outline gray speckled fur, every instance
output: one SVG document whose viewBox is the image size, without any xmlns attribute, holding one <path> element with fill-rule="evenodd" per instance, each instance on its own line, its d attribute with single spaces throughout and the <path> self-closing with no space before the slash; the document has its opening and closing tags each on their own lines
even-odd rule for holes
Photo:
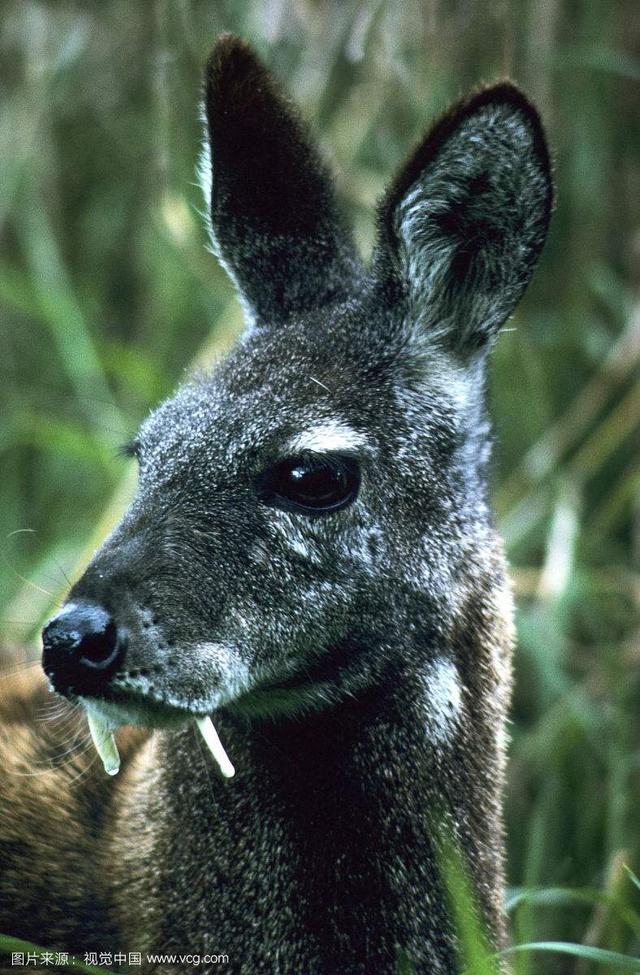
<svg viewBox="0 0 640 975">
<path fill-rule="evenodd" d="M 211 215 L 216 248 L 240 288 L 255 327 L 214 373 L 196 377 L 144 423 L 139 435 L 140 479 L 137 497 L 69 597 L 102 602 L 130 632 L 126 669 L 112 677 L 109 694 L 139 695 L 110 713 L 161 725 L 166 704 L 213 717 L 238 773 L 232 781 L 220 781 L 192 726 L 157 733 L 116 786 L 99 852 L 111 879 L 111 917 L 119 926 L 118 948 L 226 952 L 233 972 L 249 975 L 382 975 L 393 972 L 401 948 L 424 975 L 459 971 L 435 848 L 439 823 L 452 832 L 464 853 L 482 916 L 495 944 L 503 941 L 501 804 L 512 629 L 501 547 L 492 524 L 485 483 L 490 436 L 483 403 L 486 350 L 528 281 L 546 234 L 551 196 L 548 160 L 537 115 L 521 94 L 507 83 L 484 90 L 450 112 L 428 135 L 379 206 L 379 242 L 371 269 L 360 266 L 336 210 L 330 183 L 296 114 L 249 50 L 234 38 L 221 39 L 209 64 L 205 104 L 214 161 Z M 333 516 L 313 518 L 280 511 L 257 501 L 254 479 L 303 431 L 323 423 L 357 433 L 363 484 L 357 501 Z"/>
</svg>

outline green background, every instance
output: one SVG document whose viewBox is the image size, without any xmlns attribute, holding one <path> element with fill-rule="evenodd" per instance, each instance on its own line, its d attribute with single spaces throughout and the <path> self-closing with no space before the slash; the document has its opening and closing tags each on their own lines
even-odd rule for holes
<svg viewBox="0 0 640 975">
<path fill-rule="evenodd" d="M 38 626 L 118 512 L 135 476 L 115 448 L 133 435 L 142 417 L 179 382 L 189 364 L 227 346 L 241 325 L 232 287 L 205 248 L 202 202 L 194 174 L 201 135 L 197 115 L 203 61 L 216 34 L 229 29 L 246 37 L 287 85 L 312 123 L 338 176 L 341 196 L 366 254 L 372 243 L 374 205 L 388 179 L 433 116 L 473 85 L 508 74 L 518 80 L 540 108 L 554 149 L 558 194 L 551 235 L 533 285 L 495 348 L 491 397 L 496 433 L 493 495 L 513 570 L 519 632 L 508 795 L 509 879 L 513 888 L 543 889 L 514 909 L 516 939 L 563 939 L 639 954 L 639 896 L 623 866 L 638 868 L 640 828 L 640 466 L 637 452 L 640 404 L 640 14 L 632 0 L 501 0 L 495 3 L 274 0 L 267 2 L 92 2 L 3 0 L 0 9 L 0 630 L 3 644 L 21 660 L 36 656 Z M 516 957 L 519 975 L 535 971 L 588 975 L 591 962 L 551 955 Z M 581 899 L 548 889 L 581 888 Z"/>
</svg>

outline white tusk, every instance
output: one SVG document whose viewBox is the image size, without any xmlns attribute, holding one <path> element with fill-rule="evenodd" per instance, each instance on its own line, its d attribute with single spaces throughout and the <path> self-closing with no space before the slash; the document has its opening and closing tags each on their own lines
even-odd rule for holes
<svg viewBox="0 0 640 975">
<path fill-rule="evenodd" d="M 95 748 L 102 761 L 106 773 L 113 776 L 117 774 L 120 768 L 120 758 L 114 735 L 112 730 L 104 719 L 91 710 L 87 710 L 88 725 Z"/>
<path fill-rule="evenodd" d="M 235 769 L 228 757 L 210 717 L 208 716 L 202 718 L 196 718 L 195 722 L 207 745 L 219 767 L 221 774 L 226 778 L 232 778 L 235 774 Z"/>
</svg>

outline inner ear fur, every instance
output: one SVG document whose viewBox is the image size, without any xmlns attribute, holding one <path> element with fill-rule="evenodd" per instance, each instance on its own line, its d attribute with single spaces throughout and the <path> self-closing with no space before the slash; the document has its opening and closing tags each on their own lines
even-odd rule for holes
<svg viewBox="0 0 640 975">
<path fill-rule="evenodd" d="M 399 290 L 408 302 L 414 320 L 458 349 L 479 348 L 492 338 L 511 313 L 527 285 L 544 244 L 551 214 L 553 194 L 550 159 L 542 124 L 535 108 L 515 85 L 506 81 L 481 89 L 454 106 L 436 122 L 390 186 L 378 210 L 378 242 L 375 257 L 376 272 L 396 294 Z"/>
<path fill-rule="evenodd" d="M 344 290 L 355 262 L 355 251 L 336 206 L 333 183 L 296 108 L 282 93 L 276 81 L 244 42 L 229 34 L 218 40 L 207 63 L 205 87 L 205 112 L 211 163 L 210 220 L 214 247 L 236 283 L 259 325 L 332 299 Z"/>
</svg>

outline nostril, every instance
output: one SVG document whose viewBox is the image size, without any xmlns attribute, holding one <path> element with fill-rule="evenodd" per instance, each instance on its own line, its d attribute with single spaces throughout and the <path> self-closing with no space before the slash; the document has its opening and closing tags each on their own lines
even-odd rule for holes
<svg viewBox="0 0 640 975">
<path fill-rule="evenodd" d="M 111 619 L 104 628 L 98 631 L 85 633 L 77 647 L 80 654 L 80 662 L 86 666 L 98 670 L 108 669 L 114 663 L 120 652 L 117 628 Z"/>
<path fill-rule="evenodd" d="M 127 642 L 125 631 L 118 628 L 112 617 L 102 606 L 84 603 L 69 603 L 43 630 L 43 668 L 58 690 L 67 691 L 72 683 L 92 689 L 96 686 L 96 682 L 102 682 L 115 671 L 124 658 Z"/>
</svg>

